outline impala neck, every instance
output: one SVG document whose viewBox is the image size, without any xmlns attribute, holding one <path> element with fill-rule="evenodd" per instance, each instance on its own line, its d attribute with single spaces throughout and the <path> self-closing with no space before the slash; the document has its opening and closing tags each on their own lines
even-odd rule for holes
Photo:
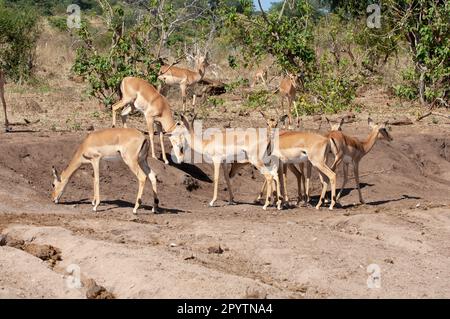
<svg viewBox="0 0 450 319">
<path fill-rule="evenodd" d="M 365 154 L 367 154 L 373 147 L 377 140 L 378 132 L 378 130 L 377 129 L 373 129 L 364 142 L 362 142 L 363 149 Z"/>
<path fill-rule="evenodd" d="M 161 124 L 164 131 L 165 132 L 171 131 L 175 128 L 176 124 L 176 123 L 173 117 L 169 108 L 167 108 L 162 114 L 159 120 Z"/>
<path fill-rule="evenodd" d="M 202 80 L 205 74 L 205 70 L 206 68 L 204 64 L 202 64 L 197 67 L 197 71 L 200 76 L 200 79 L 198 80 Z"/>
<path fill-rule="evenodd" d="M 78 170 L 82 163 L 82 155 L 81 146 L 74 155 L 69 164 L 64 171 L 63 170 L 60 177 L 62 183 L 67 184 L 73 174 Z"/>
</svg>

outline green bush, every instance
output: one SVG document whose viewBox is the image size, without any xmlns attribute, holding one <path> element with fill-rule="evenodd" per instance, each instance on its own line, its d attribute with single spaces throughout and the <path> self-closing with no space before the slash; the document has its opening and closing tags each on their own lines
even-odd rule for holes
<svg viewBox="0 0 450 319">
<path fill-rule="evenodd" d="M 29 7 L 5 7 L 0 1 L 0 67 L 15 81 L 21 81 L 29 79 L 32 74 L 35 61 L 35 55 L 36 43 L 39 35 L 38 22 L 38 15 Z"/>
</svg>

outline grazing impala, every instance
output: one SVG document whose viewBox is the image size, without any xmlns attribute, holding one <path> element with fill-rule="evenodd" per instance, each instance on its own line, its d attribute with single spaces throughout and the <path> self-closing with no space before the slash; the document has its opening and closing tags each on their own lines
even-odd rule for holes
<svg viewBox="0 0 450 319">
<path fill-rule="evenodd" d="M 335 157 L 334 164 L 330 167 L 334 171 L 339 164 L 343 161 L 343 169 L 344 177 L 342 186 L 336 198 L 339 199 L 344 188 L 348 180 L 348 167 L 351 162 L 353 164 L 354 172 L 354 176 L 359 196 L 360 203 L 364 203 L 360 189 L 359 178 L 359 164 L 361 160 L 373 147 L 378 139 L 385 139 L 389 141 L 393 140 L 392 136 L 389 133 L 386 128 L 387 122 L 380 124 L 375 124 L 370 117 L 368 120 L 368 124 L 371 130 L 366 139 L 362 141 L 344 134 L 340 130 L 343 120 L 339 124 L 334 126 L 327 136 L 331 141 L 331 149 Z"/>
<path fill-rule="evenodd" d="M 7 108 L 4 93 L 4 87 L 6 83 L 5 75 L 1 69 L 0 72 L 0 98 L 2 102 L 3 106 L 4 114 L 5 131 L 7 132 L 11 129 L 9 129 L 9 124 L 7 116 Z"/>
<path fill-rule="evenodd" d="M 132 213 L 136 213 L 139 206 L 147 177 L 149 178 L 152 184 L 152 189 L 154 200 L 152 211 L 156 212 L 159 201 L 157 195 L 156 176 L 147 163 L 147 158 L 149 148 L 148 141 L 142 133 L 136 129 L 126 128 L 110 128 L 91 133 L 86 137 L 78 148 L 66 169 L 60 175 L 55 168 L 52 169 L 54 178 L 53 185 L 52 200 L 56 203 L 58 203 L 71 177 L 79 168 L 83 164 L 91 163 L 94 173 L 94 198 L 92 202 L 94 212 L 100 204 L 99 183 L 99 165 L 101 159 L 109 159 L 121 157 L 130 169 L 137 177 L 139 184 L 138 194 L 134 208 Z"/>
<path fill-rule="evenodd" d="M 112 126 L 115 127 L 116 123 L 116 111 L 121 108 L 128 106 L 122 111 L 121 116 L 124 127 L 126 127 L 126 119 L 129 113 L 135 109 L 138 110 L 144 114 L 147 124 L 151 146 L 152 157 L 156 158 L 155 154 L 153 137 L 154 133 L 154 121 L 156 120 L 160 122 L 165 133 L 169 133 L 175 129 L 176 123 L 172 115 L 169 104 L 166 98 L 159 93 L 156 88 L 143 79 L 132 77 L 126 77 L 122 80 L 120 88 L 123 98 L 112 106 Z M 169 163 L 166 157 L 165 149 L 163 139 L 163 132 L 160 132 L 159 134 L 163 160 L 167 164 Z"/>
<path fill-rule="evenodd" d="M 210 134 L 208 138 L 195 134 L 193 127 L 193 119 L 190 124 L 186 118 L 182 115 L 182 120 L 185 127 L 179 127 L 172 133 L 172 137 L 178 136 L 183 138 L 179 139 L 180 147 L 174 147 L 175 154 L 179 162 L 183 162 L 185 154 L 183 150 L 184 144 L 187 143 L 191 149 L 211 160 L 214 166 L 214 189 L 213 198 L 208 205 L 213 206 L 217 198 L 220 169 L 222 167 L 229 195 L 229 202 L 233 204 L 233 195 L 229 178 L 229 163 L 237 160 L 238 154 L 245 154 L 246 160 L 257 168 L 264 176 L 267 181 L 268 189 L 265 203 L 262 209 L 266 209 L 269 204 L 269 195 L 271 191 L 272 181 L 274 181 L 277 189 L 277 194 L 280 194 L 280 186 L 277 171 L 279 167 L 275 164 L 268 169 L 261 158 L 261 151 L 264 152 L 267 148 L 267 140 L 265 136 L 260 139 L 259 132 L 254 131 L 255 135 L 251 135 L 244 132 L 235 131 L 217 130 Z M 278 199 L 276 208 L 281 209 L 281 199 Z"/>
<path fill-rule="evenodd" d="M 289 72 L 286 76 L 281 79 L 279 90 L 281 97 L 281 106 L 283 114 L 285 114 L 284 107 L 284 99 L 287 99 L 288 105 L 288 122 L 289 128 L 291 128 L 292 118 L 292 103 L 295 109 L 295 100 L 298 83 L 297 85 L 297 77 Z M 297 127 L 299 124 L 299 118 L 297 114 Z"/>
<path fill-rule="evenodd" d="M 207 53 L 203 56 L 197 56 L 195 59 L 195 70 L 186 69 L 174 66 L 163 65 L 160 70 L 160 74 L 157 78 L 168 85 L 179 85 L 181 92 L 183 107 L 183 113 L 186 109 L 186 92 L 187 88 L 198 82 L 202 80 L 205 74 L 206 70 L 209 65 L 208 60 L 208 55 Z M 195 94 L 193 97 L 193 106 L 195 103 Z"/>
</svg>

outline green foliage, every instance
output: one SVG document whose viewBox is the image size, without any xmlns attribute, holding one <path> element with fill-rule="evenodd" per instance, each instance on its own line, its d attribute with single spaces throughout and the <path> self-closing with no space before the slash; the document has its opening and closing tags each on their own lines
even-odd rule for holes
<svg viewBox="0 0 450 319">
<path fill-rule="evenodd" d="M 77 49 L 77 54 L 73 69 L 76 74 L 83 76 L 88 80 L 90 86 L 89 90 L 89 94 L 100 100 L 104 105 L 109 106 L 117 99 L 120 84 L 123 78 L 127 76 L 136 76 L 145 79 L 151 83 L 155 84 L 160 66 L 160 61 L 151 53 L 154 48 L 154 44 L 146 37 L 151 27 L 148 20 L 144 20 L 127 31 L 122 33 L 120 26 L 124 16 L 124 11 L 116 8 L 113 21 L 109 29 L 108 38 L 110 44 L 105 50 L 95 46 L 95 42 L 91 33 L 84 23 L 78 33 L 83 45 Z"/>
<path fill-rule="evenodd" d="M 66 17 L 58 16 L 53 16 L 48 18 L 49 25 L 61 32 L 63 32 L 67 30 L 67 19 Z"/>
<path fill-rule="evenodd" d="M 243 14 L 237 12 L 235 8 L 231 7 L 226 7 L 222 8 L 222 16 L 224 16 L 225 27 L 224 31 L 228 33 L 228 37 L 230 41 L 241 46 L 243 50 L 244 61 L 251 61 L 258 60 L 267 55 L 272 55 L 275 59 L 278 66 L 282 69 L 295 74 L 302 72 L 309 72 L 313 66 L 315 58 L 315 53 L 311 46 L 312 37 L 310 20 L 311 16 L 311 8 L 307 2 L 301 1 L 296 2 L 295 10 L 298 14 L 298 18 L 292 19 L 284 15 L 280 16 L 275 12 L 260 14 L 253 13 L 253 5 L 251 1 L 241 1 L 247 6 Z"/>
<path fill-rule="evenodd" d="M 305 88 L 304 92 L 299 94 L 295 112 L 308 115 L 318 113 L 334 113 L 348 109 L 352 106 L 352 101 L 355 97 L 356 93 L 357 84 L 359 80 L 358 76 L 345 71 L 344 67 L 335 67 L 331 61 L 331 58 L 327 53 L 320 58 L 317 67 L 318 71 L 316 75 L 312 76 L 309 81 L 305 81 Z"/>
<path fill-rule="evenodd" d="M 39 34 L 38 23 L 38 17 L 34 11 L 27 7 L 19 8 L 14 7 L 12 8 L 6 7 L 0 3 L 0 68 L 6 71 L 10 78 L 16 81 L 26 80 L 30 78 L 35 60 L 35 51 L 37 39 Z"/>
<path fill-rule="evenodd" d="M 259 90 L 255 90 L 251 91 L 247 97 L 246 101 L 244 102 L 244 106 L 253 109 L 264 109 L 264 108 L 272 94 L 268 91 L 263 89 Z"/>
</svg>

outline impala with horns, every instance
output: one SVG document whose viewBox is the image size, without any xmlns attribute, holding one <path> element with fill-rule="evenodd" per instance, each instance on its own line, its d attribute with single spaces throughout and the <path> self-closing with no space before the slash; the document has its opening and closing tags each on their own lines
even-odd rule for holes
<svg viewBox="0 0 450 319">
<path fill-rule="evenodd" d="M 376 124 L 369 116 L 368 120 L 368 124 L 371 130 L 367 137 L 362 141 L 344 134 L 342 133 L 341 128 L 343 121 L 343 119 L 337 124 L 331 126 L 331 130 L 327 136 L 331 141 L 331 149 L 335 157 L 334 161 L 331 168 L 334 172 L 338 165 L 343 161 L 343 174 L 344 176 L 342 185 L 336 199 L 338 200 L 348 180 L 348 167 L 350 163 L 353 164 L 353 171 L 359 197 L 360 203 L 364 203 L 361 193 L 359 179 L 359 164 L 361 160 L 366 154 L 370 152 L 378 139 L 384 139 L 391 142 L 393 139 L 386 128 L 388 123 Z M 330 121 L 327 122 L 331 125 Z"/>
<path fill-rule="evenodd" d="M 196 54 L 194 55 L 190 54 L 186 52 L 186 57 L 190 60 L 194 61 L 195 65 L 195 69 L 191 70 L 186 68 L 177 67 L 173 65 L 163 65 L 160 70 L 159 74 L 158 79 L 165 84 L 170 85 L 178 85 L 180 88 L 182 99 L 183 109 L 183 113 L 186 109 L 186 104 L 187 90 L 189 87 L 202 80 L 205 74 L 206 69 L 209 65 L 208 58 L 208 52 L 205 50 L 204 54 L 202 54 L 196 45 Z M 194 93 L 192 104 L 194 106 L 196 97 Z M 160 92 L 161 87 L 159 87 Z"/>
<path fill-rule="evenodd" d="M 267 181 L 268 189 L 267 187 L 266 201 L 262 209 L 266 209 L 269 203 L 269 195 L 271 191 L 272 181 L 274 181 L 277 189 L 277 194 L 280 194 L 280 186 L 277 172 L 278 167 L 276 162 L 267 164 L 264 161 L 268 145 L 266 136 L 255 130 L 248 131 L 234 130 L 214 129 L 208 136 L 201 134 L 194 130 L 194 119 L 190 122 L 182 115 L 183 126 L 178 126 L 172 134 L 172 138 L 178 138 L 179 146 L 174 148 L 175 154 L 179 162 L 184 161 L 186 145 L 191 149 L 212 163 L 214 167 L 214 186 L 213 197 L 209 205 L 212 207 L 217 199 L 220 168 L 222 167 L 229 195 L 229 202 L 233 204 L 234 198 L 229 178 L 229 164 L 241 160 L 242 155 L 244 162 L 249 162 L 257 168 Z M 281 209 L 281 199 L 278 199 L 276 208 Z"/>
<path fill-rule="evenodd" d="M 167 159 L 164 145 L 163 134 L 172 132 L 175 128 L 176 122 L 174 119 L 167 99 L 156 90 L 156 88 L 143 79 L 132 77 L 126 77 L 122 80 L 120 88 L 122 96 L 121 100 L 116 103 L 112 106 L 112 126 L 116 127 L 116 113 L 118 109 L 125 107 L 121 113 L 122 124 L 126 128 L 126 120 L 129 113 L 135 110 L 137 110 L 144 114 L 151 144 L 151 149 L 152 157 L 156 159 L 153 139 L 154 131 L 154 120 L 158 121 L 161 125 L 164 132 L 159 132 L 163 160 L 167 164 L 169 163 Z M 173 145 L 175 141 L 169 138 Z"/>
<path fill-rule="evenodd" d="M 59 174 L 54 166 L 52 170 L 54 179 L 52 184 L 53 190 L 51 197 L 54 202 L 58 203 L 70 179 L 82 164 L 91 164 L 94 172 L 94 197 L 92 203 L 95 212 L 100 203 L 99 179 L 100 161 L 103 159 L 108 159 L 121 158 L 136 176 L 138 180 L 139 186 L 138 193 L 133 211 L 135 214 L 141 203 L 141 199 L 147 177 L 151 180 L 154 203 L 152 210 L 153 212 L 157 211 L 159 201 L 157 195 L 157 181 L 155 172 L 149 166 L 147 162 L 149 143 L 145 136 L 138 129 L 124 128 L 111 128 L 97 131 L 88 135 L 79 146 L 67 167 Z"/>
</svg>

